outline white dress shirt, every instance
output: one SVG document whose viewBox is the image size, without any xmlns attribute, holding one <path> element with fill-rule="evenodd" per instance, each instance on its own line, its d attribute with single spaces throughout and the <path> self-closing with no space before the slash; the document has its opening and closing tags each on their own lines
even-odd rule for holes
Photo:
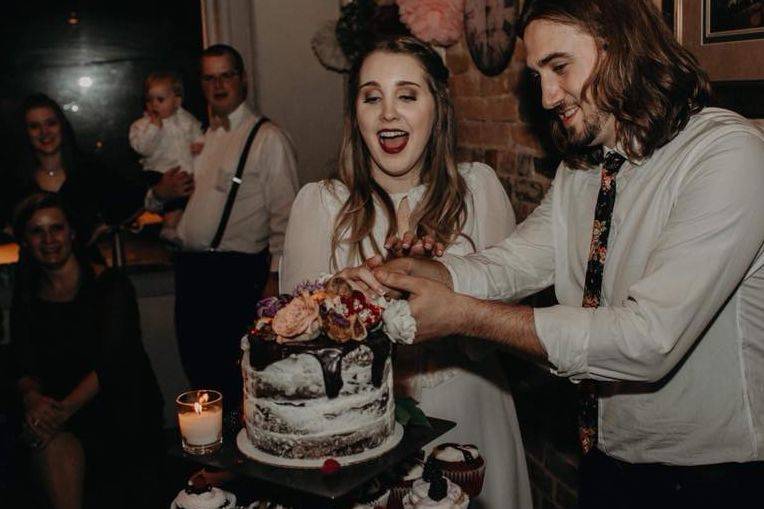
<svg viewBox="0 0 764 509">
<path fill-rule="evenodd" d="M 148 116 L 144 116 L 132 123 L 129 132 L 129 139 L 131 147 L 142 156 L 141 163 L 144 170 L 151 170 L 163 173 L 172 168 L 179 166 L 184 172 L 193 173 L 193 158 L 190 147 L 191 143 L 201 140 L 202 134 L 199 121 L 190 113 L 184 109 L 179 107 L 175 113 L 163 120 L 161 127 L 153 124 Z"/>
<path fill-rule="evenodd" d="M 340 243 L 336 252 L 338 267 L 332 267 L 330 261 L 332 253 L 331 242 L 335 221 L 348 196 L 347 188 L 337 180 L 332 187 L 328 182 L 310 183 L 303 187 L 295 200 L 287 230 L 284 255 L 279 273 L 281 293 L 290 293 L 299 284 L 307 280 L 314 280 L 323 274 L 333 273 L 346 267 L 358 266 L 364 261 L 352 255 L 349 244 Z M 478 250 L 487 247 L 505 239 L 515 227 L 515 216 L 504 189 L 491 168 L 481 163 L 461 163 L 458 168 L 470 191 L 467 200 L 467 220 L 462 232 L 471 238 Z M 441 347 L 434 347 L 435 352 L 427 360 L 430 365 L 419 367 L 417 378 L 411 380 L 412 392 L 418 392 L 419 387 L 433 387 L 457 373 L 452 369 L 441 369 L 442 365 L 454 365 L 451 359 L 438 359 L 439 354 L 450 354 Z M 379 245 L 383 246 L 386 238 L 388 223 L 382 206 L 377 203 L 375 221 L 371 232 Z M 424 185 L 418 185 L 407 192 L 391 195 L 396 210 L 404 198 L 408 199 L 411 210 L 415 209 L 420 202 L 426 189 Z M 473 248 L 465 236 L 459 236 L 455 242 L 448 246 L 446 252 L 460 255 L 472 252 Z M 365 238 L 363 245 L 367 257 L 374 254 L 370 240 Z M 473 357 L 481 355 L 486 350 L 476 347 L 467 352 Z"/>
<path fill-rule="evenodd" d="M 236 199 L 219 250 L 247 253 L 257 253 L 268 247 L 272 256 L 271 271 L 277 270 L 284 243 L 284 234 L 289 218 L 289 213 L 298 185 L 296 158 L 292 144 L 285 132 L 270 121 L 261 126 L 251 146 Z M 246 139 L 258 118 L 244 102 L 229 116 L 230 130 L 222 128 L 208 129 L 204 136 L 204 149 L 194 160 L 195 189 L 186 207 L 177 230 L 184 249 L 198 251 L 208 249 L 214 237 Z"/>
<path fill-rule="evenodd" d="M 488 299 L 520 298 L 554 283 L 559 306 L 535 310 L 535 328 L 557 374 L 577 380 L 588 378 L 615 382 L 601 385 L 598 447 L 605 453 L 626 461 L 689 465 L 764 460 L 764 174 L 764 134 L 740 116 L 725 110 L 708 108 L 693 116 L 684 130 L 645 161 L 625 163 L 616 177 L 617 194 L 604 270 L 601 308 L 581 308 L 594 209 L 600 184 L 600 170 L 571 170 L 563 164 L 542 204 L 499 246 L 463 258 L 445 257 L 456 291 Z"/>
</svg>

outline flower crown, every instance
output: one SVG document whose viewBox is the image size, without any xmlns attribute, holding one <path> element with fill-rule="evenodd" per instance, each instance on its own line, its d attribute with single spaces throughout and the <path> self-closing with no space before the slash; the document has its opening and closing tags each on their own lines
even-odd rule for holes
<svg viewBox="0 0 764 509">
<path fill-rule="evenodd" d="M 406 301 L 370 299 L 363 292 L 356 290 L 343 278 L 335 277 L 325 282 L 307 282 L 298 286 L 293 293 L 262 299 L 257 305 L 257 319 L 249 331 L 249 337 L 282 343 L 311 341 L 323 333 L 332 340 L 342 343 L 352 340 L 363 341 L 369 333 L 381 328 L 395 342 L 412 343 L 417 327 Z"/>
</svg>

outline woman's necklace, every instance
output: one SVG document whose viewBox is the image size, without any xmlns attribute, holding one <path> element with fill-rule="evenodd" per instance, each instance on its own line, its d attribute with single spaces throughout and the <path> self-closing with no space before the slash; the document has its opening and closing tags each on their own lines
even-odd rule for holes
<svg viewBox="0 0 764 509">
<path fill-rule="evenodd" d="M 49 177 L 54 177 L 61 171 L 61 167 L 56 167 L 54 168 L 41 168 L 42 172 Z"/>
<path fill-rule="evenodd" d="M 44 166 L 38 167 L 35 177 L 38 186 L 42 190 L 50 192 L 58 192 L 66 179 L 66 175 L 64 169 L 59 165 L 54 166 Z"/>
</svg>

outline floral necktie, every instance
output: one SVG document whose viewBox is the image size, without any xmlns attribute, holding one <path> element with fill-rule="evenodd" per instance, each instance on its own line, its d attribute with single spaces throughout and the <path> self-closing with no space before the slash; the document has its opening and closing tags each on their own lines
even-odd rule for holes
<svg viewBox="0 0 764 509">
<path fill-rule="evenodd" d="M 602 167 L 601 182 L 596 204 L 584 289 L 582 307 L 599 307 L 605 258 L 606 260 L 609 232 L 616 195 L 616 175 L 625 160 L 622 156 L 615 152 L 610 152 L 604 159 Z M 580 384 L 579 431 L 579 440 L 584 454 L 588 453 L 597 443 L 598 404 L 596 385 L 592 380 L 586 380 Z"/>
</svg>

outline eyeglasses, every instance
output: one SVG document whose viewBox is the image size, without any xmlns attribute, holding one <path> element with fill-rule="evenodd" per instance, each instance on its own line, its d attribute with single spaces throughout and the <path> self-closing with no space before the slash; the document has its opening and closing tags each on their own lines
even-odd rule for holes
<svg viewBox="0 0 764 509">
<path fill-rule="evenodd" d="M 217 81 L 224 83 L 230 83 L 235 77 L 239 75 L 239 71 L 231 70 L 215 75 L 202 75 L 201 80 L 202 84 L 207 85 L 211 84 Z"/>
</svg>

